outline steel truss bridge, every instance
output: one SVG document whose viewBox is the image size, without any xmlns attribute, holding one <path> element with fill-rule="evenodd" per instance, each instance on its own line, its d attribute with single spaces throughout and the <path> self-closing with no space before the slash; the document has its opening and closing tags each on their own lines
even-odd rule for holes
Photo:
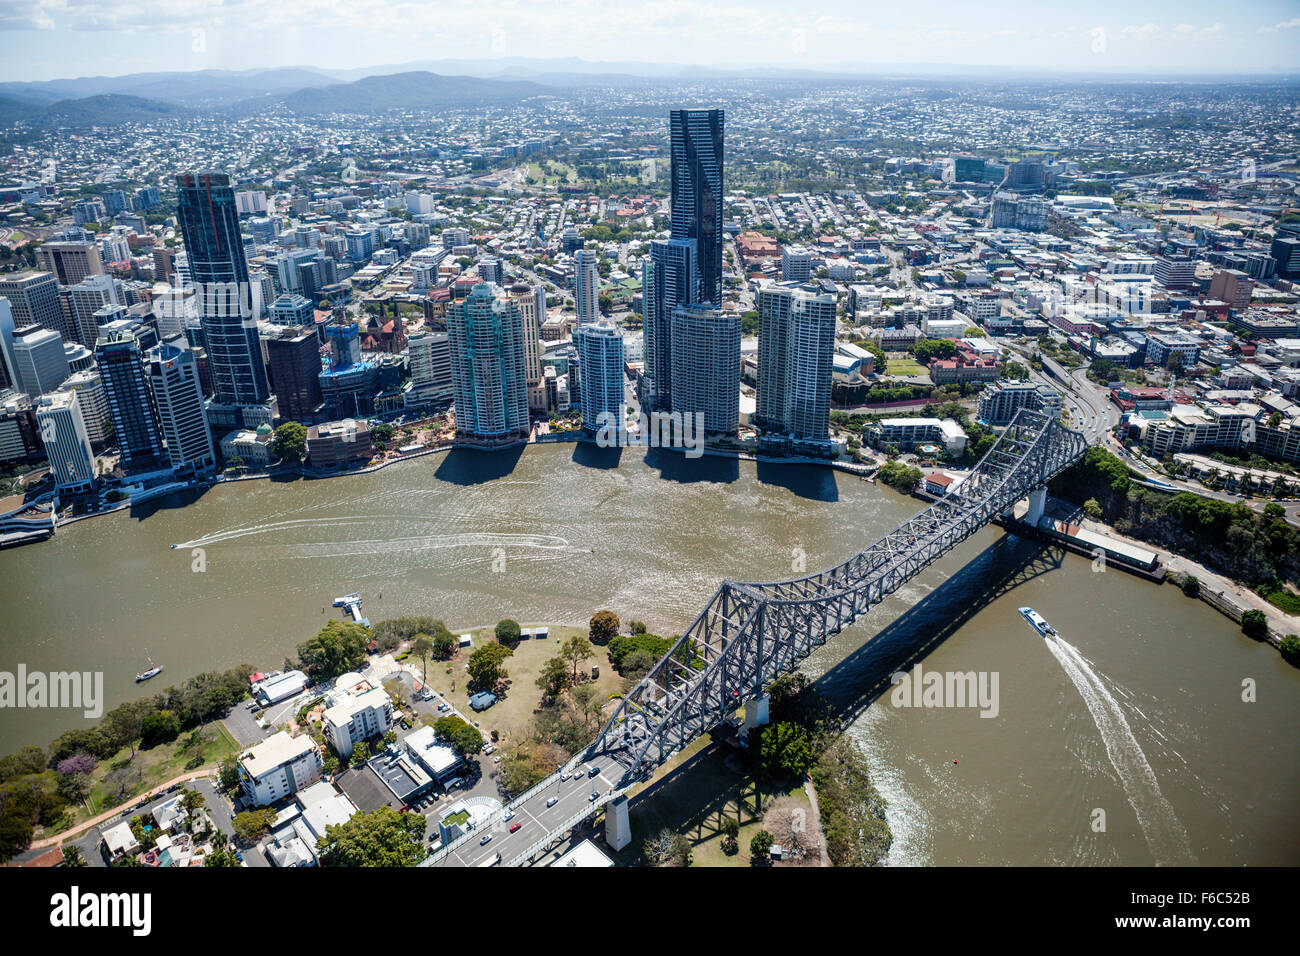
<svg viewBox="0 0 1300 956">
<path fill-rule="evenodd" d="M 569 765 L 598 771 L 609 789 L 592 797 L 587 814 L 649 775 L 658 766 L 727 718 L 781 674 L 791 671 L 815 649 L 971 535 L 1079 460 L 1087 448 L 1086 438 L 1047 414 L 1022 408 L 966 480 L 941 499 L 843 563 L 819 573 L 783 581 L 759 583 L 723 582 L 697 618 L 658 664 L 623 699 L 594 742 Z M 544 798 L 561 779 L 558 774 L 512 802 L 508 810 L 518 813 Z M 563 832 L 546 826 L 547 835 L 504 859 L 520 864 Z"/>
</svg>

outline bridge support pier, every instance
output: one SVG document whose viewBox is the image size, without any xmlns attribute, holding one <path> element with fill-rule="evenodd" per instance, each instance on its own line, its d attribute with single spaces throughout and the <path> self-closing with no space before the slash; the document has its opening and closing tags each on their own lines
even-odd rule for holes
<svg viewBox="0 0 1300 956">
<path fill-rule="evenodd" d="M 745 717 L 743 729 L 746 733 L 751 730 L 769 723 L 769 711 L 770 695 L 762 694 L 745 702 Z"/>
<path fill-rule="evenodd" d="M 616 852 L 626 847 L 631 841 L 628 801 L 626 795 L 620 795 L 605 806 L 605 839 L 610 848 Z"/>
<path fill-rule="evenodd" d="M 1025 521 L 1032 526 L 1037 527 L 1039 521 L 1044 514 L 1047 490 L 1045 486 L 1036 489 L 1030 493 L 1028 510 L 1025 517 Z"/>
</svg>

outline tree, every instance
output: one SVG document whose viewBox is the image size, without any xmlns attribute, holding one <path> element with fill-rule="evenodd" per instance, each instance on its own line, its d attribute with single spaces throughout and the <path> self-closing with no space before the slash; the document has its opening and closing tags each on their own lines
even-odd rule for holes
<svg viewBox="0 0 1300 956">
<path fill-rule="evenodd" d="M 808 733 L 803 727 L 792 722 L 780 722 L 752 730 L 750 750 L 757 755 L 758 766 L 763 773 L 775 778 L 802 777 L 813 764 L 814 757 Z M 753 737 L 757 737 L 757 748 L 754 744 Z"/>
<path fill-rule="evenodd" d="M 750 851 L 751 863 L 762 864 L 769 860 L 769 854 L 774 842 L 773 836 L 767 831 L 761 829 L 752 838 L 750 844 Z"/>
<path fill-rule="evenodd" d="M 596 612 L 590 620 L 589 631 L 589 640 L 596 645 L 604 645 L 618 635 L 619 627 L 619 618 L 610 610 L 601 610 Z"/>
<path fill-rule="evenodd" d="M 464 757 L 481 751 L 484 741 L 480 732 L 474 727 L 458 716 L 449 715 L 438 719 L 434 724 L 434 732 L 444 740 L 460 755 Z"/>
<path fill-rule="evenodd" d="M 411 644 L 411 652 L 417 656 L 422 661 L 422 672 L 427 681 L 427 661 L 430 654 L 433 650 L 433 640 L 426 634 L 420 633 L 413 638 Z"/>
<path fill-rule="evenodd" d="M 270 831 L 278 815 L 276 810 L 267 808 L 244 811 L 234 815 L 232 822 L 236 837 L 248 844 L 254 843 Z"/>
<path fill-rule="evenodd" d="M 298 646 L 299 660 L 303 670 L 315 677 L 325 679 L 334 677 L 360 666 L 366 660 L 366 646 L 370 639 L 369 630 L 359 623 L 332 620 L 314 637 Z"/>
<path fill-rule="evenodd" d="M 949 358 L 957 354 L 957 348 L 955 343 L 947 339 L 923 339 L 918 341 L 914 349 L 917 361 L 922 364 L 926 364 L 935 359 Z"/>
<path fill-rule="evenodd" d="M 216 846 L 204 858 L 204 867 L 222 867 L 229 868 L 239 867 L 243 866 L 234 849 L 223 846 Z"/>
<path fill-rule="evenodd" d="M 576 635 L 565 642 L 560 649 L 560 656 L 572 666 L 572 677 L 576 682 L 579 663 L 580 664 L 594 653 L 594 649 L 590 641 Z"/>
<path fill-rule="evenodd" d="M 1083 505 L 1083 510 L 1088 517 L 1094 519 L 1100 519 L 1103 513 L 1100 505 L 1095 498 L 1088 498 Z"/>
<path fill-rule="evenodd" d="M 142 736 L 144 721 L 154 710 L 155 706 L 151 698 L 123 703 L 107 714 L 101 728 L 119 747 L 129 745 L 134 759 L 136 745 Z"/>
<path fill-rule="evenodd" d="M 1280 641 L 1280 650 L 1284 659 L 1295 666 L 1300 667 L 1300 637 L 1295 634 L 1289 634 Z"/>
<path fill-rule="evenodd" d="M 496 643 L 489 643 L 475 650 L 469 657 L 468 668 L 471 686 L 482 689 L 491 689 L 508 676 L 503 664 L 505 659 L 513 655 L 513 651 L 504 645 Z"/>
<path fill-rule="evenodd" d="M 1021 363 L 1013 360 L 1005 362 L 1002 369 L 1002 376 L 1007 379 L 1022 381 L 1027 380 L 1030 375 L 1029 369 Z"/>
<path fill-rule="evenodd" d="M 371 812 L 357 812 L 345 823 L 326 827 L 326 834 L 318 841 L 317 849 L 322 865 L 358 867 L 414 867 L 424 858 L 423 841 L 426 824 L 423 815 L 412 813 L 399 813 L 386 805 Z"/>
<path fill-rule="evenodd" d="M 161 710 L 145 717 L 141 724 L 141 745 L 147 748 L 157 744 L 175 739 L 180 733 L 180 724 L 175 714 L 167 710 Z"/>
<path fill-rule="evenodd" d="M 349 758 L 350 765 L 354 767 L 360 767 L 370 759 L 371 755 L 369 744 L 365 740 L 356 742 Z"/>
<path fill-rule="evenodd" d="M 647 651 L 638 650 L 627 655 L 622 661 L 621 674 L 629 680 L 638 681 L 651 671 L 659 659 Z"/>
<path fill-rule="evenodd" d="M 738 850 L 739 822 L 733 817 L 725 817 L 720 828 L 723 837 L 721 846 L 725 854 L 734 855 Z"/>
<path fill-rule="evenodd" d="M 570 681 L 568 668 L 564 659 L 558 656 L 549 659 L 544 663 L 540 674 L 536 681 L 537 686 L 542 689 L 544 695 L 549 698 L 555 698 L 566 689 Z"/>
<path fill-rule="evenodd" d="M 65 865 L 71 868 L 80 868 L 88 866 L 80 850 L 74 846 L 66 846 L 62 848 Z"/>
<path fill-rule="evenodd" d="M 1192 575 L 1185 575 L 1180 586 L 1183 593 L 1189 597 L 1199 597 L 1200 585 L 1199 579 Z"/>
<path fill-rule="evenodd" d="M 1241 621 L 1241 626 L 1243 633 L 1256 640 L 1264 640 L 1268 634 L 1268 623 L 1263 610 L 1251 609 L 1244 612 Z"/>
<path fill-rule="evenodd" d="M 275 429 L 270 446 L 271 453 L 281 460 L 294 462 L 301 461 L 306 455 L 307 428 L 299 422 L 286 422 Z"/>
<path fill-rule="evenodd" d="M 232 758 L 221 763 L 218 770 L 218 783 L 221 789 L 228 792 L 233 790 L 241 783 L 237 764 Z"/>
<path fill-rule="evenodd" d="M 433 635 L 433 655 L 440 660 L 446 660 L 454 655 L 459 646 L 457 638 L 445 629 Z"/>
<path fill-rule="evenodd" d="M 501 644 L 513 649 L 519 643 L 521 636 L 521 627 L 515 620 L 505 619 L 497 623 L 495 630 L 496 640 Z"/>
<path fill-rule="evenodd" d="M 682 867 L 689 866 L 691 861 L 691 847 L 689 842 L 684 836 L 665 827 L 643 844 L 643 850 L 647 859 L 652 865 L 666 867 Z"/>
</svg>

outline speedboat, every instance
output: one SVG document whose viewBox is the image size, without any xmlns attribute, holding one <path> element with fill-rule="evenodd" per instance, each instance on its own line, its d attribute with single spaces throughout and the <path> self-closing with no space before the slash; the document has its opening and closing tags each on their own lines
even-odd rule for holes
<svg viewBox="0 0 1300 956">
<path fill-rule="evenodd" d="M 1028 623 L 1043 637 L 1056 636 L 1058 631 L 1041 615 L 1031 607 L 1024 606 L 1019 608 L 1019 611 Z"/>
</svg>

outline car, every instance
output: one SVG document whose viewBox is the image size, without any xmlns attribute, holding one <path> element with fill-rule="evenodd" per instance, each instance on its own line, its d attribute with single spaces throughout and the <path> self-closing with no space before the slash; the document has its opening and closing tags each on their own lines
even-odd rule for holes
<svg viewBox="0 0 1300 956">
<path fill-rule="evenodd" d="M 592 792 L 589 796 L 589 802 L 594 802 L 598 798 L 598 794 L 596 791 L 592 791 Z"/>
<path fill-rule="evenodd" d="M 599 775 L 600 771 L 598 767 L 594 766 L 590 766 L 588 769 L 587 777 L 591 778 Z"/>
<path fill-rule="evenodd" d="M 498 763 L 499 764 L 502 760 L 502 756 L 499 754 L 494 755 L 492 759 L 494 763 Z"/>
<path fill-rule="evenodd" d="M 513 810 L 508 810 L 503 817 L 504 822 L 508 822 L 514 818 L 515 814 Z"/>
<path fill-rule="evenodd" d="M 558 801 L 558 797 L 552 796 L 547 800 L 546 805 L 547 808 L 553 807 Z"/>
<path fill-rule="evenodd" d="M 563 781 L 568 781 L 572 775 L 570 771 L 566 770 L 561 773 L 560 780 Z"/>
<path fill-rule="evenodd" d="M 513 824 L 510 828 L 509 832 L 512 833 L 517 832 L 521 828 L 522 824 L 517 822 Z"/>
<path fill-rule="evenodd" d="M 493 838 L 491 834 L 486 834 L 481 838 L 480 842 L 480 846 L 484 846 L 491 842 Z"/>
</svg>

